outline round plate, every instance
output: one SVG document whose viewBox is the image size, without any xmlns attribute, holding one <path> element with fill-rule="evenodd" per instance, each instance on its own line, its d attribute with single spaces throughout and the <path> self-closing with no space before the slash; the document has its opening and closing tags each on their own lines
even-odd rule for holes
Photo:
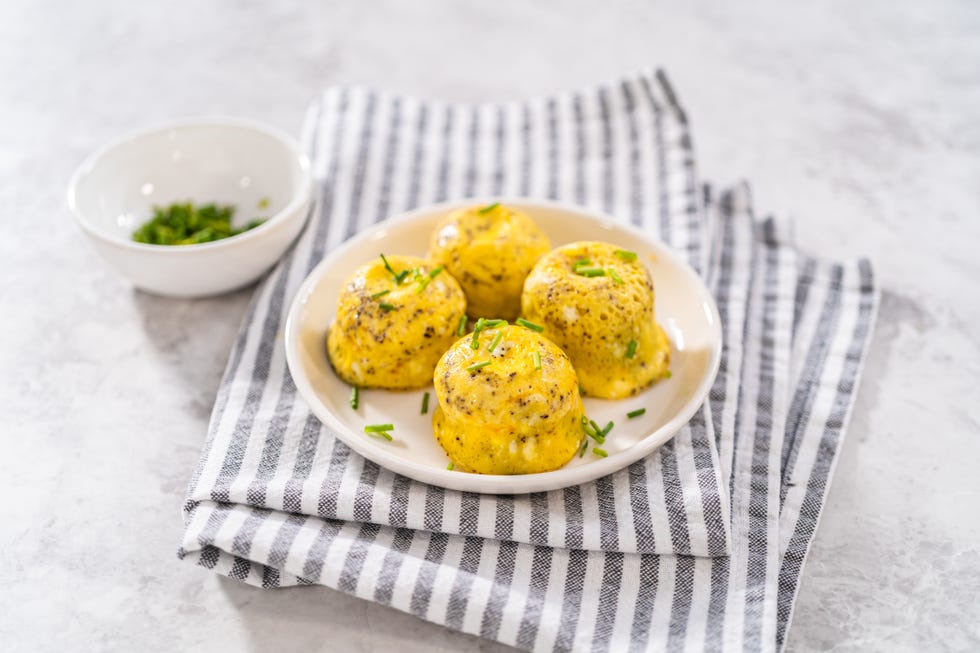
<svg viewBox="0 0 980 653">
<path fill-rule="evenodd" d="M 701 279 L 679 256 L 657 240 L 610 217 L 571 205 L 524 199 L 481 198 L 424 207 L 376 225 L 331 252 L 305 279 L 289 310 L 285 334 L 287 363 L 299 392 L 322 423 L 359 454 L 392 471 L 426 483 L 457 490 L 499 494 L 513 494 L 551 490 L 582 483 L 612 473 L 655 451 L 687 422 L 705 399 L 718 369 L 722 339 L 717 307 Z M 462 206 L 499 203 L 527 212 L 546 233 L 555 247 L 579 240 L 606 241 L 636 252 L 651 272 L 656 292 L 655 316 L 672 341 L 671 376 L 632 398 L 616 401 L 585 398 L 586 413 L 602 426 L 611 420 L 616 424 L 603 447 L 609 455 L 603 459 L 590 452 L 555 471 L 524 475 L 483 475 L 447 470 L 449 460 L 432 435 L 431 418 L 436 401 L 432 387 L 428 415 L 420 415 L 423 390 L 400 392 L 361 389 L 359 409 L 354 410 L 349 406 L 350 387 L 335 375 L 326 356 L 325 335 L 333 319 L 338 293 L 354 269 L 376 257 L 381 253 L 425 256 L 433 228 L 447 213 Z M 389 422 L 395 425 L 392 442 L 364 434 L 364 425 Z M 629 420 L 626 413 L 644 407 L 646 414 Z"/>
</svg>

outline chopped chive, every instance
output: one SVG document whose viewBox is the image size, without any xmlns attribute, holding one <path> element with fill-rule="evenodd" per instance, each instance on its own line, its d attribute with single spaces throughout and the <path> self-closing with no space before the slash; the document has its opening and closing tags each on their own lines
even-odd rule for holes
<svg viewBox="0 0 980 653">
<path fill-rule="evenodd" d="M 466 368 L 465 367 L 466 371 L 476 371 L 480 369 L 489 365 L 492 362 L 488 360 L 487 361 L 483 361 L 479 363 L 476 363 Z"/>
<path fill-rule="evenodd" d="M 391 292 L 390 289 L 386 289 L 375 293 L 370 296 L 372 299 L 376 299 L 385 295 Z"/>
<path fill-rule="evenodd" d="M 582 446 L 579 452 L 579 458 L 583 457 L 587 449 L 588 445 L 588 440 L 584 438 L 582 445 Z"/>
<path fill-rule="evenodd" d="M 616 271 L 614 268 L 608 268 L 608 274 L 613 280 L 617 285 L 623 285 L 624 281 Z"/>
<path fill-rule="evenodd" d="M 542 368 L 540 352 L 536 350 L 532 352 L 532 357 L 534 364 L 534 370 L 541 370 Z"/>
<path fill-rule="evenodd" d="M 624 250 L 616 250 L 614 254 L 624 261 L 628 262 L 632 262 L 637 259 L 637 255 L 635 252 Z"/>
<path fill-rule="evenodd" d="M 489 320 L 483 319 L 483 326 L 486 328 L 496 327 L 508 324 L 507 320 L 503 319 L 493 319 Z"/>
<path fill-rule="evenodd" d="M 604 444 L 605 440 L 605 437 L 600 433 L 596 433 L 594 434 L 590 433 L 589 435 L 599 444 Z"/>
<path fill-rule="evenodd" d="M 389 431 L 394 430 L 393 424 L 376 424 L 374 425 L 368 425 L 364 426 L 364 432 L 369 433 L 376 433 Z"/>
<path fill-rule="evenodd" d="M 433 279 L 437 276 L 444 270 L 444 266 L 443 265 L 439 265 L 439 266 L 432 270 L 429 274 L 429 279 Z"/>
<path fill-rule="evenodd" d="M 423 396 L 421 408 L 421 414 L 423 415 L 427 414 L 428 410 L 429 400 L 430 394 L 427 390 Z"/>
<path fill-rule="evenodd" d="M 582 422 L 583 428 L 587 434 L 591 437 L 595 438 L 599 434 L 594 430 L 589 422 L 591 421 L 584 417 Z"/>
<path fill-rule="evenodd" d="M 359 388 L 356 386 L 352 386 L 351 389 L 349 402 L 352 409 L 357 410 L 359 405 Z"/>
<path fill-rule="evenodd" d="M 638 343 L 634 340 L 632 340 L 628 343 L 625 357 L 628 359 L 633 359 L 637 350 Z"/>
<path fill-rule="evenodd" d="M 580 395 L 584 395 L 585 394 L 584 389 L 581 385 L 578 386 L 580 394 Z"/>
<path fill-rule="evenodd" d="M 455 463 L 451 462 L 447 465 L 446 469 L 450 471 L 454 470 L 454 464 Z"/>
<path fill-rule="evenodd" d="M 461 338 L 464 334 L 467 323 L 467 317 L 464 313 L 460 318 L 457 329 L 457 336 Z"/>
<path fill-rule="evenodd" d="M 614 426 L 614 423 L 610 420 L 604 428 L 603 428 L 601 432 L 603 436 L 607 436 Z"/>
<path fill-rule="evenodd" d="M 603 444 L 605 440 L 605 435 L 602 430 L 595 421 L 590 419 L 589 421 L 592 432 L 590 432 L 590 436 L 594 438 L 599 444 Z"/>
<path fill-rule="evenodd" d="M 522 318 L 518 318 L 516 321 L 516 324 L 523 327 L 539 333 L 544 331 L 544 327 L 540 325 L 531 322 Z"/>
<path fill-rule="evenodd" d="M 594 447 L 592 452 L 596 455 L 604 458 L 608 456 L 608 453 L 604 450 L 598 447 Z"/>
<path fill-rule="evenodd" d="M 582 268 L 578 268 L 573 271 L 582 276 L 589 277 L 598 277 L 605 276 L 606 272 L 603 268 L 591 267 L 586 267 Z"/>
<path fill-rule="evenodd" d="M 663 378 L 667 378 L 668 379 L 672 377 L 672 373 L 671 370 L 668 369 L 665 373 Z"/>
<path fill-rule="evenodd" d="M 410 272 L 410 270 L 404 270 L 394 275 L 395 280 L 398 285 L 402 285 L 401 284 Z"/>
<path fill-rule="evenodd" d="M 379 306 L 383 311 L 387 312 L 395 309 L 395 306 L 389 303 L 382 302 L 378 304 L 380 305 Z"/>
<path fill-rule="evenodd" d="M 646 410 L 645 408 L 641 408 L 627 413 L 627 417 L 631 419 L 645 414 Z"/>
<path fill-rule="evenodd" d="M 421 294 L 425 290 L 427 286 L 431 281 L 433 277 L 423 277 L 419 282 L 419 287 L 415 294 Z"/>
<path fill-rule="evenodd" d="M 493 203 L 478 210 L 477 213 L 480 214 L 484 214 L 488 213 L 496 208 L 501 205 L 498 203 Z"/>
<path fill-rule="evenodd" d="M 593 429 L 597 434 L 601 434 L 603 430 L 599 426 L 594 420 L 590 419 L 589 422 Z"/>
<path fill-rule="evenodd" d="M 388 433 L 384 431 L 380 431 L 374 432 L 373 431 L 368 434 L 382 437 L 389 441 L 393 441 L 393 437 Z"/>
<path fill-rule="evenodd" d="M 394 276 L 397 276 L 394 270 L 383 253 L 381 253 L 380 256 L 382 260 L 387 271 Z"/>
<path fill-rule="evenodd" d="M 490 344 L 488 348 L 488 353 L 493 353 L 494 349 L 500 342 L 504 334 L 499 330 L 495 335 Z"/>
<path fill-rule="evenodd" d="M 591 260 L 587 258 L 582 258 L 573 263 L 572 267 L 577 268 L 590 265 L 591 264 Z"/>
<path fill-rule="evenodd" d="M 479 347 L 479 335 L 485 326 L 485 322 L 484 318 L 479 318 L 476 323 L 474 328 L 473 335 L 471 342 L 471 349 L 477 350 Z"/>
</svg>

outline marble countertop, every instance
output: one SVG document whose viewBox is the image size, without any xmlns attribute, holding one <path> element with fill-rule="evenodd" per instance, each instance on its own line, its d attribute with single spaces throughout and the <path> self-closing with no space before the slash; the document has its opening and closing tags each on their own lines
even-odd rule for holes
<svg viewBox="0 0 980 653">
<path fill-rule="evenodd" d="M 880 316 L 851 427 L 804 577 L 789 643 L 790 650 L 980 650 L 980 391 L 980 256 L 980 5 L 968 1 L 812 2 L 792 9 L 779 2 L 708 3 L 572 2 L 413 3 L 205 2 L 132 3 L 116 0 L 69 3 L 13 0 L 0 6 L 0 261 L 0 407 L 4 414 L 0 463 L 0 648 L 7 650 L 233 650 L 412 651 L 508 650 L 321 587 L 262 593 L 176 560 L 182 497 L 202 442 L 209 409 L 249 292 L 200 301 L 166 301 L 134 291 L 102 262 L 72 225 L 63 196 L 69 175 L 87 152 L 123 132 L 177 116 L 213 113 L 246 115 L 297 132 L 307 100 L 323 85 L 348 81 L 448 99 L 516 98 L 601 81 L 653 64 L 666 66 L 694 122 L 701 175 L 721 184 L 750 178 L 758 207 L 796 219 L 797 240 L 814 253 L 830 256 L 871 254 L 885 289 Z"/>
</svg>

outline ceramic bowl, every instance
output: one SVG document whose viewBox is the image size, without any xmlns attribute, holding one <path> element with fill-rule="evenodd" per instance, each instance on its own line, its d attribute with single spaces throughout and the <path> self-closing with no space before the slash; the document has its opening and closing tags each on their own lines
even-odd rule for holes
<svg viewBox="0 0 980 653">
<path fill-rule="evenodd" d="M 100 255 L 138 288 L 151 293 L 173 297 L 199 297 L 222 293 L 250 284 L 278 260 L 303 227 L 309 210 L 312 185 L 308 160 L 293 139 L 278 130 L 243 119 L 213 118 L 175 122 L 124 136 L 92 154 L 77 170 L 69 185 L 68 204 L 80 226 Z M 187 201 L 235 205 L 234 226 L 239 227 L 254 219 L 264 218 L 266 222 L 237 236 L 201 244 L 173 246 L 143 244 L 132 240 L 133 231 L 152 216 L 152 207 Z"/>
</svg>

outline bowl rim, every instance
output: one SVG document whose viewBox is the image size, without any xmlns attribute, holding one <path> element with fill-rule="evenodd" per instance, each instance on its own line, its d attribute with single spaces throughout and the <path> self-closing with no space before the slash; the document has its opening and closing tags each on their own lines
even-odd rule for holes
<svg viewBox="0 0 980 653">
<path fill-rule="evenodd" d="M 176 119 L 167 121 L 125 133 L 109 141 L 88 155 L 71 175 L 67 191 L 67 202 L 69 210 L 85 232 L 105 243 L 125 250 L 151 252 L 157 255 L 184 256 L 204 251 L 225 249 L 261 237 L 296 213 L 310 198 L 313 184 L 310 160 L 294 138 L 282 129 L 248 118 L 220 116 L 205 116 Z M 181 245 L 158 245 L 125 240 L 110 236 L 91 221 L 77 203 L 77 193 L 80 182 L 110 152 L 128 143 L 160 132 L 201 126 L 208 127 L 226 127 L 249 130 L 271 137 L 285 147 L 295 158 L 300 168 L 301 178 L 300 183 L 287 204 L 257 227 L 231 237 L 204 243 Z"/>
<path fill-rule="evenodd" d="M 283 331 L 286 364 L 299 393 L 318 420 L 326 427 L 334 430 L 345 443 L 361 455 L 392 471 L 425 483 L 453 490 L 472 491 L 488 494 L 523 494 L 540 491 L 549 491 L 588 482 L 613 473 L 654 452 L 676 435 L 693 417 L 707 399 L 720 367 L 723 344 L 723 334 L 719 310 L 707 283 L 679 253 L 658 238 L 602 211 L 568 202 L 518 196 L 483 196 L 451 200 L 423 206 L 397 214 L 362 231 L 339 245 L 314 267 L 302 281 L 290 303 Z M 494 202 L 510 205 L 543 207 L 575 214 L 603 223 L 611 223 L 640 240 L 653 244 L 701 290 L 706 300 L 712 331 L 711 357 L 704 376 L 680 409 L 670 419 L 629 448 L 571 470 L 564 467 L 547 472 L 521 475 L 471 475 L 475 480 L 463 482 L 460 474 L 390 455 L 382 462 L 370 452 L 377 451 L 367 439 L 359 439 L 318 398 L 300 363 L 299 332 L 303 308 L 328 267 L 333 254 L 342 248 L 355 247 L 392 227 L 411 222 L 434 212 Z"/>
</svg>

